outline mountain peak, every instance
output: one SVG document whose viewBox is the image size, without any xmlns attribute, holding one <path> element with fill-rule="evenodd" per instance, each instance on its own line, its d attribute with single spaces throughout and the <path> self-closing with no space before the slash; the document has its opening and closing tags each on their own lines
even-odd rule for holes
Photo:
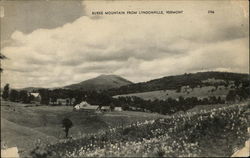
<svg viewBox="0 0 250 158">
<path fill-rule="evenodd" d="M 105 77 L 103 78 L 110 77 L 111 78 L 116 77 L 120 77 L 120 76 L 112 74 L 102 74 L 98 76 L 95 78 L 100 78 L 98 77 L 102 78 Z"/>
<path fill-rule="evenodd" d="M 127 85 L 132 84 L 132 82 L 128 80 L 121 77 L 121 76 L 110 74 L 103 74 L 94 78 L 83 81 L 79 83 L 66 86 L 65 87 L 65 88 L 74 89 L 82 89 L 87 91 L 100 90 L 105 90 L 113 88 L 119 88 L 119 87 Z"/>
</svg>

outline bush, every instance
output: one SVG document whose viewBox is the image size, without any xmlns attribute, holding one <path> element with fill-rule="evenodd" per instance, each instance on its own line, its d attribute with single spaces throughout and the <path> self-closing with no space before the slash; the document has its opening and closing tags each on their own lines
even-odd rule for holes
<svg viewBox="0 0 250 158">
<path fill-rule="evenodd" d="M 36 146 L 31 152 L 30 155 L 32 158 L 46 158 L 52 156 L 52 153 L 54 153 L 50 150 L 48 150 L 48 145 L 41 143 L 41 142 L 39 139 L 36 143 L 35 147 Z"/>
<path fill-rule="evenodd" d="M 65 117 L 62 121 L 62 124 L 65 129 L 66 139 L 68 136 L 69 129 L 73 126 L 73 125 L 72 121 L 70 119 L 66 118 Z"/>
</svg>

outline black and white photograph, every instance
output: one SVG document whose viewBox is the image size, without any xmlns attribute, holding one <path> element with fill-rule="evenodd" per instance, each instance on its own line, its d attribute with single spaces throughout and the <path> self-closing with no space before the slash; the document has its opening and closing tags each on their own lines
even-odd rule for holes
<svg viewBox="0 0 250 158">
<path fill-rule="evenodd" d="M 43 158 L 64 157 L 68 158 L 99 157 L 250 157 L 250 84 L 249 61 L 249 0 L 116 0 L 0 0 L 0 33 L 1 117 L 1 158 L 20 158 L 24 157 Z"/>
</svg>

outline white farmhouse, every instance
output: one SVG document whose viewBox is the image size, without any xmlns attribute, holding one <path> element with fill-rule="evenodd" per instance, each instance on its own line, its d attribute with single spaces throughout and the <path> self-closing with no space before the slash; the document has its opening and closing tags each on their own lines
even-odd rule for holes
<svg viewBox="0 0 250 158">
<path fill-rule="evenodd" d="M 74 106 L 74 110 L 79 110 L 83 109 L 88 110 L 96 110 L 98 107 L 98 105 L 91 105 L 85 101 L 81 102 L 81 103 Z"/>
<path fill-rule="evenodd" d="M 37 102 L 40 102 L 41 101 L 41 97 L 40 93 L 29 93 L 30 96 L 33 96 L 34 99 L 33 100 Z"/>
</svg>

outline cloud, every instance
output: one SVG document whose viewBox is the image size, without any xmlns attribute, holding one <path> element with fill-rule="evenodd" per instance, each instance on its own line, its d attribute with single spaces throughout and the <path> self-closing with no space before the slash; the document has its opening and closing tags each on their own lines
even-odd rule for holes
<svg viewBox="0 0 250 158">
<path fill-rule="evenodd" d="M 38 28 L 51 28 L 49 29 L 55 28 L 64 24 L 75 20 L 84 14 L 83 9 L 85 8 L 81 5 L 81 1 L 66 1 L 62 3 L 61 1 L 15 1 L 13 4 L 13 1 L 1 1 L 1 12 L 4 7 L 4 17 L 1 17 L 1 28 L 2 26 L 1 34 L 1 42 L 8 44 L 8 41 L 12 33 L 16 30 L 26 33 L 30 33 Z"/>
<path fill-rule="evenodd" d="M 239 6 L 233 5 L 220 9 L 220 4 L 230 2 L 207 2 L 207 5 L 202 5 L 198 2 L 193 6 L 185 5 L 175 2 L 163 2 L 172 5 L 150 5 L 146 2 L 144 6 L 137 7 L 136 2 L 126 2 L 131 4 L 124 9 L 135 9 L 140 10 L 145 9 L 178 9 L 184 10 L 184 14 L 172 15 L 118 15 L 100 16 L 97 18 L 90 15 L 91 11 L 114 8 L 115 5 L 117 10 L 125 8 L 120 4 L 125 2 L 98 2 L 100 9 L 97 8 L 96 2 L 87 1 L 83 3 L 86 16 L 83 16 L 72 22 L 53 29 L 38 29 L 30 33 L 26 34 L 19 31 L 14 32 L 11 37 L 14 42 L 12 45 L 3 48 L 3 53 L 11 60 L 6 60 L 2 63 L 5 70 L 2 81 L 7 82 L 16 87 L 38 86 L 47 87 L 61 86 L 82 81 L 101 74 L 108 73 L 113 73 L 124 77 L 135 82 L 144 81 L 164 76 L 188 72 L 211 70 L 218 70 L 240 72 L 248 73 L 248 40 L 248 18 L 244 17 L 244 13 L 239 10 Z M 215 15 L 208 15 L 207 10 L 212 7 L 216 10 Z"/>
</svg>

